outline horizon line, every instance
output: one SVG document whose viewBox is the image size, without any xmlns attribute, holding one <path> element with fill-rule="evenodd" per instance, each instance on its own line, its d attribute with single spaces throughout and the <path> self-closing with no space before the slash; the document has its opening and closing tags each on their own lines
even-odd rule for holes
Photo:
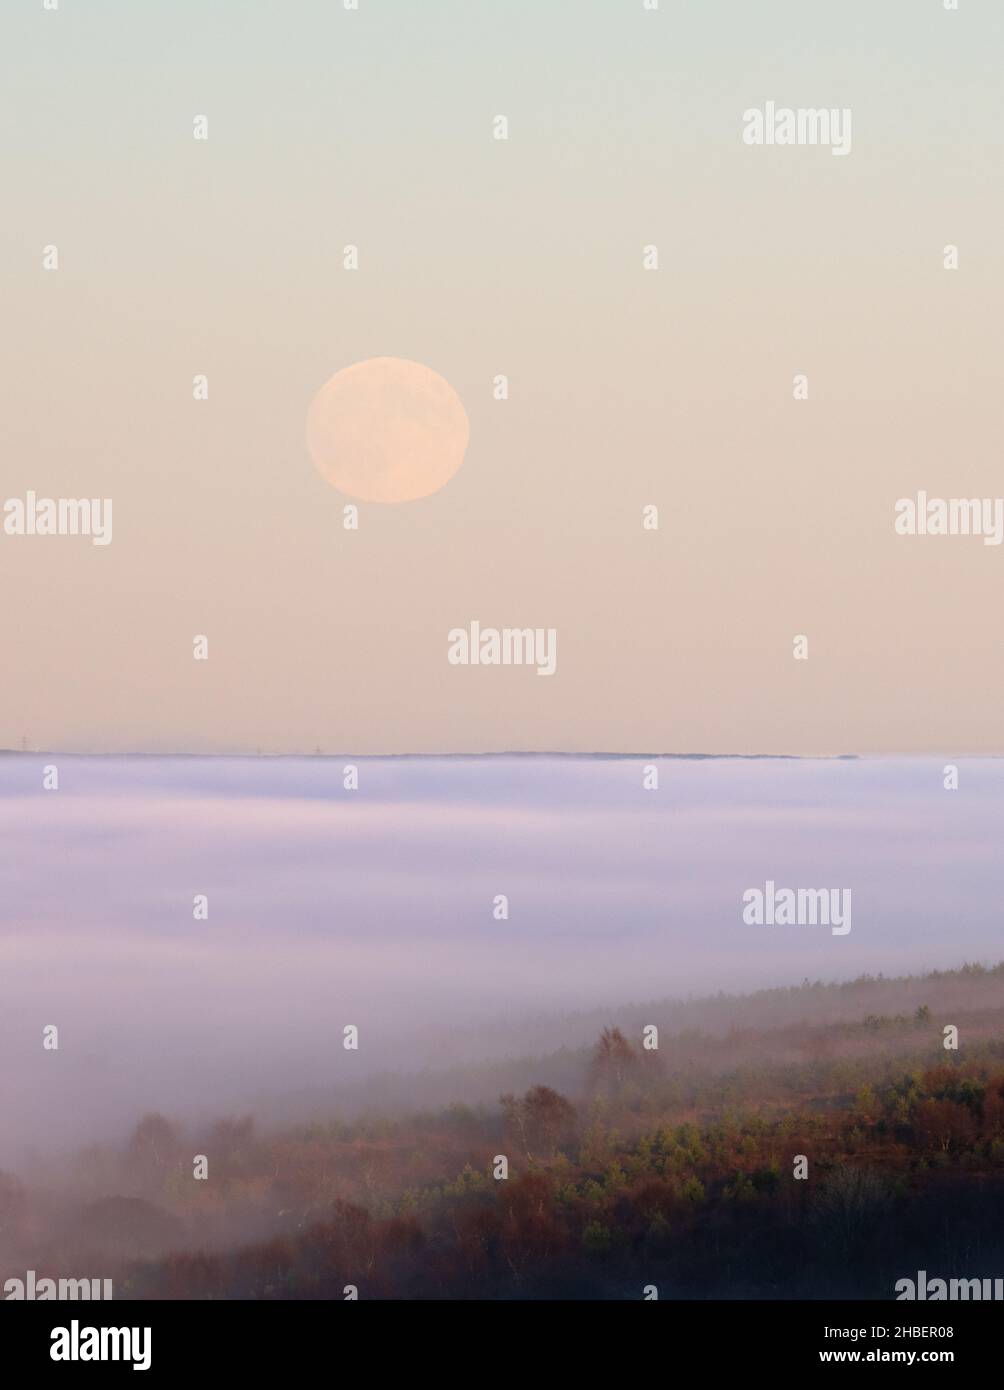
<svg viewBox="0 0 1004 1390">
<path fill-rule="evenodd" d="M 343 750 L 288 751 L 141 749 L 114 750 L 58 748 L 20 748 L 0 747 L 0 757 L 24 757 L 57 756 L 108 758 L 180 758 L 272 760 L 285 759 L 394 759 L 578 759 L 619 760 L 665 759 L 688 760 L 763 760 L 818 761 L 858 760 L 873 757 L 892 757 L 949 756 L 936 753 L 893 753 L 861 754 L 854 752 L 803 754 L 779 752 L 705 752 L 576 750 L 499 750 L 354 752 Z M 984 757 L 1004 756 L 999 754 L 969 754 L 953 756 Z"/>
<path fill-rule="evenodd" d="M 20 748 L 0 747 L 0 758 L 35 758 L 42 757 L 234 760 L 395 760 L 487 760 L 491 759 L 650 760 L 711 761 L 715 760 L 856 761 L 939 759 L 954 761 L 1003 759 L 1004 752 L 950 752 L 931 750 L 823 753 L 745 752 L 705 752 L 573 750 L 498 750 L 357 752 L 341 750 L 329 752 L 319 749 L 312 751 L 128 749 L 122 750 L 94 749 Z"/>
</svg>

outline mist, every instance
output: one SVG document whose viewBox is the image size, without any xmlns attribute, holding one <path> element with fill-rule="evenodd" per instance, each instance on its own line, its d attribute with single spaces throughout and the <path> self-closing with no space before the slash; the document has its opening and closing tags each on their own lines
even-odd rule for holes
<svg viewBox="0 0 1004 1390">
<path fill-rule="evenodd" d="M 944 790 L 942 760 L 849 760 L 614 758 L 266 758 L 98 757 L 24 754 L 0 758 L 0 821 L 5 849 L 0 869 L 0 1116 L 0 1165 L 24 1168 L 48 1153 L 126 1134 L 142 1114 L 157 1110 L 186 1121 L 248 1111 L 263 1119 L 329 1103 L 357 1109 L 380 1097 L 422 1104 L 444 1089 L 433 1078 L 476 1063 L 586 1045 L 602 1019 L 631 1005 L 870 974 L 912 973 L 998 958 L 1004 824 L 1004 762 L 962 760 L 959 791 Z M 844 888 L 853 891 L 853 930 L 837 938 L 824 926 L 749 926 L 742 919 L 742 893 L 771 879 L 779 885 Z M 42 789 L 46 765 L 58 766 L 59 790 Z M 57 1026 L 59 1050 L 43 1049 L 43 1028 Z M 359 1028 L 359 1050 L 343 1048 L 345 1026 Z M 208 898 L 208 919 L 193 917 L 195 895 Z M 642 786 L 646 766 L 658 768 L 658 790 Z M 344 768 L 358 768 L 358 790 L 346 790 Z M 508 919 L 494 915 L 497 895 L 508 898 Z"/>
</svg>

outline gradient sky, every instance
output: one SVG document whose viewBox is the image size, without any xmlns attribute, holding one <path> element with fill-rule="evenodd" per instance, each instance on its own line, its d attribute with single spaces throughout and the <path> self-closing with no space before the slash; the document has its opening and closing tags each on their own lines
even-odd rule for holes
<svg viewBox="0 0 1004 1390">
<path fill-rule="evenodd" d="M 333 0 L 61 3 L 6 5 L 0 18 L 0 120 L 3 162 L 0 496 L 112 496 L 115 541 L 0 537 L 0 746 L 124 750 L 392 750 L 565 749 L 1002 752 L 1004 550 L 967 538 L 896 538 L 892 507 L 901 495 L 1001 496 L 1003 10 L 998 1 L 876 0 L 667 0 L 652 14 L 637 0 L 366 0 L 352 13 Z M 423 361 L 454 385 L 471 421 L 466 463 L 439 494 L 395 507 L 363 506 L 358 534 L 341 529 L 343 498 L 317 475 L 303 442 L 309 400 L 337 369 L 380 354 Z M 558 673 L 449 667 L 446 632 L 471 622 L 557 629 Z M 853 152 L 744 147 L 742 112 L 765 102 L 853 110 Z M 661 530 L 642 532 L 641 507 L 659 505 Z M 193 634 L 209 634 L 210 661 L 191 660 Z M 342 270 L 342 245 L 359 245 L 361 270 Z M 796 372 L 809 374 L 810 401 L 791 400 Z M 210 400 L 192 402 L 195 373 L 209 374 Z M 809 662 L 792 660 L 794 634 L 810 636 Z M 642 271 L 642 246 L 659 246 L 660 270 Z M 59 272 L 40 269 L 47 243 L 60 246 Z M 944 244 L 960 246 L 960 271 L 942 269 Z M 510 400 L 492 400 L 495 373 L 510 376 Z M 194 115 L 209 116 L 210 140 L 192 140 Z M 497 113 L 510 119 L 509 142 L 490 138 Z"/>
</svg>

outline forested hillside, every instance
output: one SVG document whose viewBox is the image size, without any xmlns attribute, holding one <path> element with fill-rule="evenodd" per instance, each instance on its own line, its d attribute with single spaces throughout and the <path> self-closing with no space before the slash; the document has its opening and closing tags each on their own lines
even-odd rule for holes
<svg viewBox="0 0 1004 1390">
<path fill-rule="evenodd" d="M 89 1149 L 70 1162 L 40 1162 L 32 1174 L 0 1177 L 0 1255 L 5 1276 L 26 1270 L 114 1277 L 118 1297 L 343 1298 L 349 1285 L 363 1297 L 639 1297 L 652 1284 L 663 1297 L 894 1296 L 895 1281 L 923 1269 L 944 1275 L 1002 1276 L 1004 1261 L 1004 968 L 969 967 L 920 979 L 864 981 L 704 1002 L 677 1033 L 632 1008 L 605 1026 L 592 1046 L 475 1068 L 468 1077 L 498 1084 L 491 1103 L 406 1108 L 283 1128 L 259 1127 L 251 1117 L 227 1118 L 197 1130 L 155 1114 L 142 1118 L 127 1144 Z M 207 1179 L 192 1176 L 198 1155 L 205 1158 Z M 430 1078 L 411 1078 L 417 1101 Z"/>
</svg>

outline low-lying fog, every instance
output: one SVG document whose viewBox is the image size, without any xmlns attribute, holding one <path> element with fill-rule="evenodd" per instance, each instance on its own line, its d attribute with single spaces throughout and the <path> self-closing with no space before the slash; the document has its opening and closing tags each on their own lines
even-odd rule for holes
<svg viewBox="0 0 1004 1390">
<path fill-rule="evenodd" d="M 578 1045 L 595 1036 L 597 1016 L 571 1014 L 625 1003 L 882 972 L 900 974 L 1000 957 L 1004 875 L 1004 760 L 961 760 L 959 790 L 944 789 L 943 760 L 657 760 L 659 789 L 643 789 L 645 759 L 565 758 L 357 759 L 359 790 L 343 788 L 345 758 L 247 759 L 9 755 L 0 759 L 0 1165 L 24 1162 L 32 1149 L 62 1147 L 123 1133 L 150 1109 L 184 1117 L 251 1110 L 267 1120 L 269 1099 L 338 1087 L 387 1070 L 413 1070 Z M 850 889 L 852 930 L 837 937 L 825 926 L 752 926 L 743 921 L 743 893 L 772 879 L 781 887 Z M 43 790 L 43 766 L 58 766 L 59 790 Z M 360 1030 L 359 1051 L 343 1049 L 343 1026 Z M 58 1051 L 42 1048 L 47 1025 L 58 1026 Z M 193 917 L 195 895 L 208 897 L 208 921 Z M 496 920 L 492 904 L 506 894 L 509 920 Z"/>
</svg>

